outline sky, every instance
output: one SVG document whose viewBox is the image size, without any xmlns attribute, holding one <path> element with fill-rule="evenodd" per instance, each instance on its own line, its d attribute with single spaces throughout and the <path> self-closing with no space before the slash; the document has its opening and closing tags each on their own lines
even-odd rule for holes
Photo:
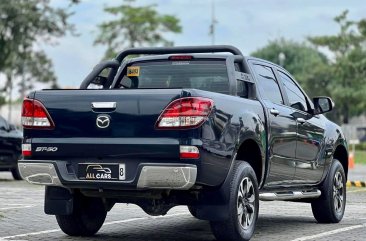
<svg viewBox="0 0 366 241">
<path fill-rule="evenodd" d="M 360 0 L 264 0 L 260 1 L 250 0 L 215 0 L 216 29 L 215 44 L 230 44 L 236 46 L 246 55 L 266 45 L 269 41 L 283 37 L 287 39 L 298 41 L 305 41 L 307 36 L 328 35 L 337 33 L 339 29 L 333 18 L 341 13 L 344 9 L 349 9 L 349 19 L 356 20 L 366 17 L 366 0 Z M 79 4 L 71 8 L 74 13 L 69 22 L 75 25 L 79 37 L 68 35 L 57 40 L 58 45 L 48 46 L 42 46 L 53 62 L 58 82 L 61 87 L 77 87 L 96 64 L 102 60 L 106 46 L 92 45 L 98 33 L 97 25 L 113 18 L 102 10 L 107 6 L 115 6 L 121 4 L 123 0 L 82 0 Z M 204 45 L 211 44 L 211 38 L 208 33 L 211 20 L 211 12 L 212 0 L 137 0 L 135 4 L 140 5 L 156 4 L 159 12 L 163 14 L 171 14 L 180 19 L 183 30 L 181 34 L 168 34 L 167 39 L 174 41 L 175 45 Z M 65 6 L 65 0 L 53 0 L 52 5 L 57 6 Z"/>
</svg>

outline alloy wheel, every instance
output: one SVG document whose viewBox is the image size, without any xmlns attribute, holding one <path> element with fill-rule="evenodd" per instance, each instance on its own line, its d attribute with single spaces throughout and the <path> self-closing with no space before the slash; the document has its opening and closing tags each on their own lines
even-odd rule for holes
<svg viewBox="0 0 366 241">
<path fill-rule="evenodd" d="M 344 203 L 344 187 L 342 174 L 338 171 L 335 175 L 334 177 L 333 184 L 333 198 L 335 211 L 338 213 L 342 212 Z"/>
<path fill-rule="evenodd" d="M 253 223 L 255 214 L 255 193 L 253 184 L 250 178 L 246 177 L 245 178 L 244 177 L 240 183 L 240 184 L 238 192 L 237 205 L 237 211 L 238 219 L 240 226 L 244 229 L 248 229 L 251 225 Z"/>
</svg>

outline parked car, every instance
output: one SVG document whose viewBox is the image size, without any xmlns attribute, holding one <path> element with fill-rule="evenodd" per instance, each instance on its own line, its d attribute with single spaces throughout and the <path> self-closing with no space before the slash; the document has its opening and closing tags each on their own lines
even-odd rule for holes
<svg viewBox="0 0 366 241">
<path fill-rule="evenodd" d="M 21 149 L 22 137 L 22 132 L 16 129 L 14 125 L 8 123 L 4 118 L 0 116 L 0 171 L 11 171 L 12 175 L 15 180 L 21 180 L 22 178 L 18 170 L 18 159 L 20 159 L 22 151 Z"/>
<path fill-rule="evenodd" d="M 269 201 L 276 200 L 310 202 L 315 219 L 320 223 L 336 223 L 342 220 L 346 203 L 346 183 L 348 168 L 347 143 L 340 127 L 326 118 L 323 113 L 333 110 L 333 101 L 328 97 L 316 97 L 311 100 L 285 68 L 264 60 L 245 56 L 236 48 L 231 46 L 203 46 L 199 47 L 137 48 L 122 51 L 115 60 L 103 62 L 95 67 L 82 83 L 79 90 L 46 90 L 33 92 L 24 100 L 22 117 L 24 130 L 23 151 L 24 159 L 18 163 L 23 177 L 31 183 L 46 185 L 45 198 L 45 213 L 55 215 L 60 228 L 67 234 L 73 236 L 87 236 L 95 234 L 102 226 L 108 212 L 115 203 L 136 203 L 149 215 L 165 215 L 170 208 L 179 205 L 186 205 L 193 216 L 210 222 L 213 233 L 218 240 L 248 240 L 252 237 L 258 217 L 259 200 Z M 126 56 L 142 54 L 148 55 L 131 59 Z M 232 54 L 212 54 L 217 52 L 228 52 Z M 91 85 L 100 89 L 88 89 Z M 100 75 L 108 71 L 108 76 Z"/>
</svg>

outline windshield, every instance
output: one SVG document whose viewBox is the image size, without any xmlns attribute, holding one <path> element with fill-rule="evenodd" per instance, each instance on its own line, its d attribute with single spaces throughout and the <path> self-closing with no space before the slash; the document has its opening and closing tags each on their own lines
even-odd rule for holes
<svg viewBox="0 0 366 241">
<path fill-rule="evenodd" d="M 192 88 L 215 92 L 226 94 L 229 94 L 229 83 L 226 65 L 224 60 L 214 60 L 206 61 L 194 60 L 192 61 L 152 61 L 135 63 L 127 67 L 127 68 L 118 88 Z"/>
</svg>

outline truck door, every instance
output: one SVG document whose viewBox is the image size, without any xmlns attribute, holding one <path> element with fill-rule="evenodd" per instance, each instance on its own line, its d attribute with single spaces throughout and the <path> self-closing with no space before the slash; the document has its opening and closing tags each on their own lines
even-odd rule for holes
<svg viewBox="0 0 366 241">
<path fill-rule="evenodd" d="M 269 128 L 268 132 L 269 148 L 269 171 L 266 182 L 268 186 L 284 184 L 292 182 L 295 171 L 295 161 L 294 163 L 296 144 L 296 119 L 291 114 L 291 112 L 288 107 L 284 105 L 284 100 L 281 93 L 281 89 L 275 76 L 272 68 L 260 62 L 251 62 L 252 66 L 255 71 L 258 86 L 263 102 L 268 113 Z"/>
<path fill-rule="evenodd" d="M 278 69 L 278 75 L 280 80 L 283 84 L 288 100 L 287 104 L 292 111 L 292 115 L 296 118 L 297 124 L 296 167 L 294 180 L 298 183 L 304 182 L 305 183 L 315 183 L 321 180 L 324 168 L 324 159 L 321 155 L 321 147 L 324 146 L 324 136 L 325 128 L 324 123 L 319 116 L 315 116 L 309 113 L 309 103 L 306 96 L 293 79 L 287 74 Z"/>
</svg>

